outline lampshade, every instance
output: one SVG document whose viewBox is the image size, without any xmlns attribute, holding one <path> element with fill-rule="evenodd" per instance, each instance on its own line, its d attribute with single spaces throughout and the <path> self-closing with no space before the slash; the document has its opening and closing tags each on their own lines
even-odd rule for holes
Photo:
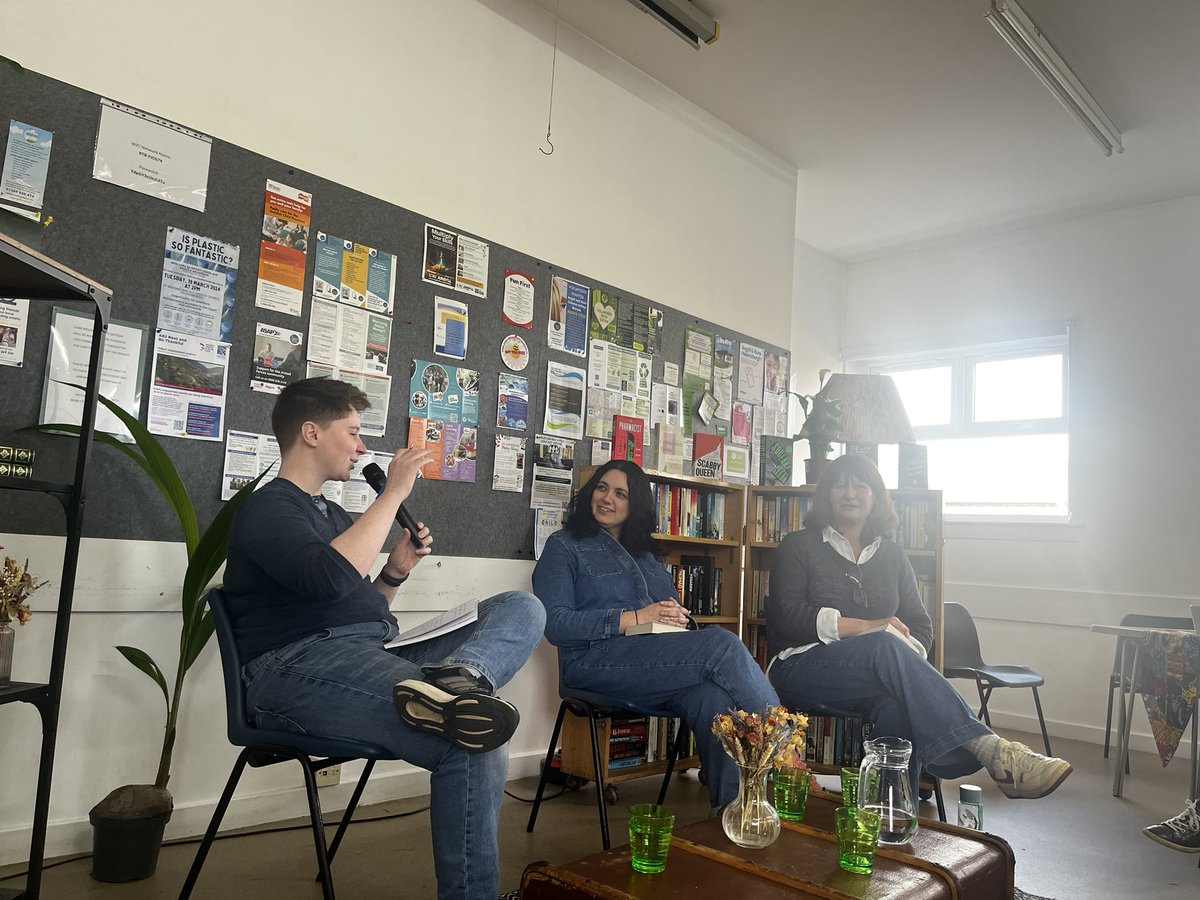
<svg viewBox="0 0 1200 900">
<path fill-rule="evenodd" d="M 859 444 L 902 443 L 914 441 L 914 434 L 898 390 L 890 376 L 874 374 L 834 374 L 814 399 L 813 408 L 799 436 L 818 440 Z"/>
</svg>

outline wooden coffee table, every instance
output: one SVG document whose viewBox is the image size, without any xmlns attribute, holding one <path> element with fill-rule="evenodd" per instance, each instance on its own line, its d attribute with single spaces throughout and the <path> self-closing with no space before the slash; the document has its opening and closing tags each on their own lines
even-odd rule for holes
<svg viewBox="0 0 1200 900">
<path fill-rule="evenodd" d="M 739 848 L 726 837 L 717 817 L 675 830 L 665 872 L 653 876 L 632 871 L 628 845 L 603 852 L 560 867 L 539 861 L 527 866 L 522 881 L 522 900 L 550 900 L 568 897 L 617 898 L 719 897 L 736 898 L 859 898 L 863 900 L 929 900 L 958 897 L 962 900 L 1012 900 L 1014 889 L 1014 856 L 1007 842 L 999 837 L 921 818 L 919 831 L 908 846 L 879 849 L 871 875 L 857 875 L 840 869 L 833 827 L 833 812 L 840 802 L 838 797 L 814 790 L 810 795 L 804 823 L 784 823 L 779 841 L 762 851 Z"/>
</svg>

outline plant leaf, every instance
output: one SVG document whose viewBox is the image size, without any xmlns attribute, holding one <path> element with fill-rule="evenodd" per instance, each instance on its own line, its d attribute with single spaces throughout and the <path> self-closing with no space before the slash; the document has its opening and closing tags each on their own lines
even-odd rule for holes
<svg viewBox="0 0 1200 900">
<path fill-rule="evenodd" d="M 149 655 L 139 649 L 127 646 L 116 646 L 115 648 L 133 665 L 153 680 L 161 688 L 164 698 L 164 702 L 169 706 L 169 692 L 164 675 L 158 666 Z"/>
<path fill-rule="evenodd" d="M 19 74 L 23 74 L 25 70 L 22 65 L 15 60 L 6 57 L 0 56 L 0 62 L 4 63 L 10 66 L 13 70 Z"/>
<path fill-rule="evenodd" d="M 266 472 L 264 472 L 243 487 L 222 507 L 201 536 L 194 551 L 190 554 L 182 591 L 183 624 L 181 632 L 180 649 L 184 673 L 203 650 L 212 633 L 211 621 L 205 628 L 205 618 L 211 616 L 206 611 L 206 597 L 208 587 L 226 558 L 233 520 L 238 508 L 254 491 Z"/>
</svg>

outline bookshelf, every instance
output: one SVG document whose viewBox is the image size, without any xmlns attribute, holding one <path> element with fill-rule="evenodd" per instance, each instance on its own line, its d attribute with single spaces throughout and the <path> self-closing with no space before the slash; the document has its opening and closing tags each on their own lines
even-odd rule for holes
<svg viewBox="0 0 1200 900">
<path fill-rule="evenodd" d="M 679 721 L 669 718 L 634 717 L 630 718 L 603 718 L 596 721 L 601 769 L 604 773 L 604 794 L 609 803 L 616 802 L 619 795 L 615 785 L 633 779 L 665 773 L 670 749 L 675 737 Z M 576 778 L 581 785 L 595 776 L 587 720 L 570 715 L 562 725 L 560 770 L 563 775 Z M 675 773 L 700 765 L 695 753 L 693 736 L 686 754 L 676 761 Z"/>
<path fill-rule="evenodd" d="M 799 528 L 810 506 L 814 486 L 752 486 L 747 489 L 746 551 L 743 577 L 744 615 L 742 631 L 743 639 L 750 651 L 765 669 L 767 660 L 765 619 L 762 610 L 764 600 L 769 594 L 769 573 L 775 551 L 784 535 Z M 916 574 L 919 593 L 932 621 L 934 640 L 932 663 L 942 671 L 943 595 L 943 559 L 942 494 L 933 490 L 894 490 L 890 492 L 898 518 L 897 541 L 903 547 Z M 810 748 L 819 757 L 809 762 L 818 771 L 836 771 L 840 760 L 857 763 L 854 754 L 861 745 L 857 727 L 846 730 L 845 721 L 815 715 L 810 723 Z"/>
<path fill-rule="evenodd" d="M 741 635 L 742 562 L 746 491 L 744 485 L 646 470 L 654 492 L 659 525 L 654 536 L 665 549 L 664 562 L 675 574 L 681 601 L 688 607 L 698 625 L 722 627 Z M 674 727 L 668 718 L 651 720 L 645 754 L 630 753 L 635 740 L 614 741 L 616 737 L 629 738 L 630 734 L 612 735 L 612 727 L 623 727 L 623 720 L 605 720 L 596 724 L 607 785 L 665 772 L 667 752 L 663 739 Z M 564 774 L 586 780 L 594 777 L 587 721 L 571 716 L 563 723 L 561 770 Z M 676 762 L 680 771 L 700 764 L 693 754 Z M 582 467 L 579 477 L 581 485 L 591 477 L 595 467 Z M 610 769 L 613 759 L 639 759 Z"/>
</svg>

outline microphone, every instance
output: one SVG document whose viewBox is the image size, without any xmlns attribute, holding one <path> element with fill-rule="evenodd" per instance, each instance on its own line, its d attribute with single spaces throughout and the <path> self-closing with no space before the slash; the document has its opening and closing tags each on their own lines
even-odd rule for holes
<svg viewBox="0 0 1200 900">
<path fill-rule="evenodd" d="M 421 549 L 425 546 L 418 537 L 419 525 L 402 504 L 398 508 L 396 514 L 396 521 L 409 531 L 410 540 L 417 549 Z M 387 483 L 386 477 L 382 469 L 376 463 L 369 463 L 363 469 L 363 475 L 368 484 L 375 490 L 377 495 L 382 493 Z"/>
</svg>

